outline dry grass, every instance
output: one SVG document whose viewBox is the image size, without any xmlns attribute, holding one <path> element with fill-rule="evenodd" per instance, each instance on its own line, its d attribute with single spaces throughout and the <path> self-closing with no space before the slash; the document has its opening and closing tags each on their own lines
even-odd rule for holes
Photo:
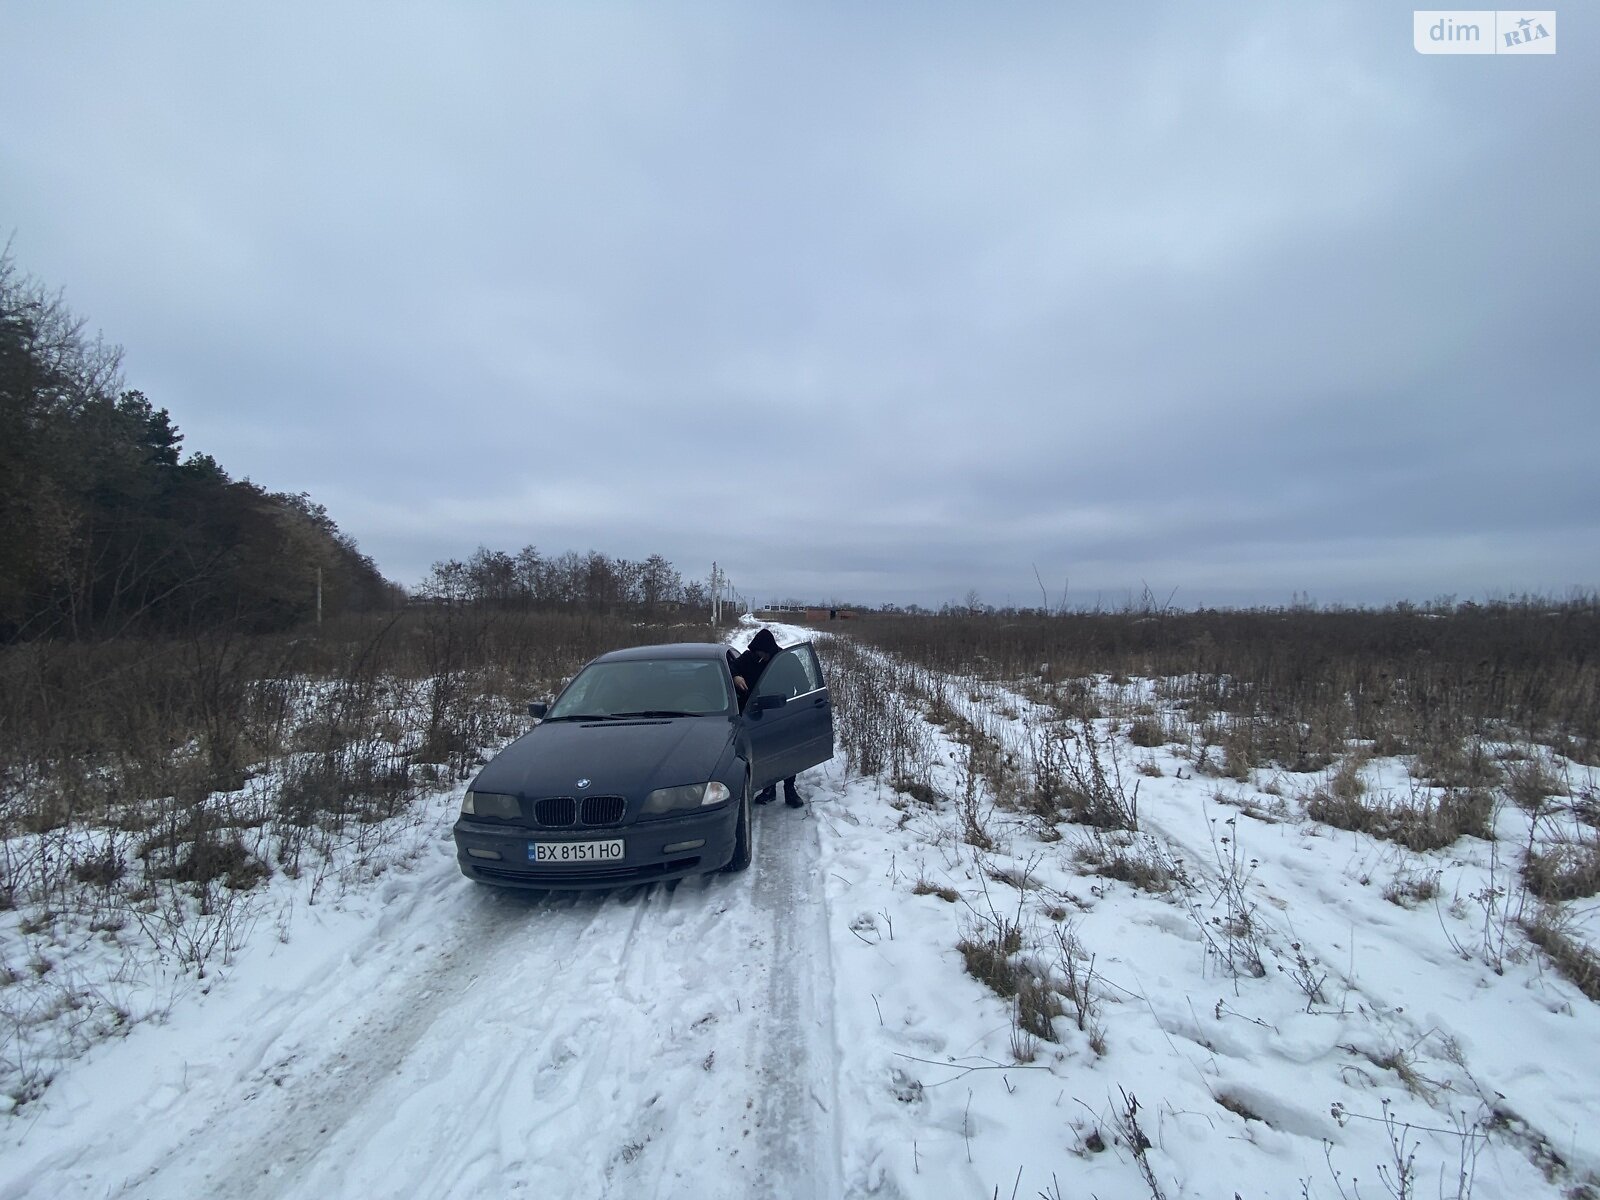
<svg viewBox="0 0 1600 1200">
<path fill-rule="evenodd" d="M 0 648 L 0 842 L 12 849 L 0 860 L 0 904 L 23 909 L 65 904 L 97 921 L 115 919 L 101 910 L 150 900 L 182 905 L 189 896 L 207 909 L 224 900 L 219 890 L 248 890 L 271 876 L 274 862 L 291 874 L 342 853 L 370 854 L 382 846 L 393 819 L 411 809 L 422 785 L 460 778 L 480 761 L 483 748 L 524 727 L 506 715 L 602 650 L 647 641 L 706 636 L 702 629 L 654 627 L 596 614 L 512 613 L 445 608 L 330 623 L 316 636 L 247 636 L 223 632 L 175 640 L 135 639 L 92 645 L 40 643 Z M 54 835 L 50 853 L 16 852 L 30 834 Z M 175 912 L 161 930 L 180 925 Z"/>
<path fill-rule="evenodd" d="M 1564 794 L 1567 789 L 1563 781 L 1539 758 L 1528 758 L 1507 763 L 1504 769 L 1506 794 L 1519 807 L 1532 814 L 1542 809 L 1547 798 Z"/>
<path fill-rule="evenodd" d="M 895 791 L 921 804 L 935 806 L 940 802 L 941 797 L 937 790 L 927 783 L 920 780 L 910 779 L 901 777 L 891 780 L 890 785 Z"/>
<path fill-rule="evenodd" d="M 1230 1093 L 1226 1092 L 1217 1092 L 1214 1097 L 1219 1106 L 1233 1113 L 1248 1122 L 1252 1121 L 1260 1123 L 1265 1123 L 1263 1118 L 1251 1109 L 1247 1103 Z"/>
<path fill-rule="evenodd" d="M 1546 842 L 1542 850 L 1531 846 L 1526 855 L 1522 870 L 1523 879 L 1530 892 L 1544 901 L 1571 901 L 1600 894 L 1600 836 L 1587 836 L 1576 841 Z"/>
<path fill-rule="evenodd" d="M 1412 777 L 1433 787 L 1448 789 L 1481 789 L 1499 785 L 1501 772 L 1482 742 L 1476 739 L 1465 745 L 1458 739 L 1447 737 L 1428 741 L 1415 756 L 1411 768 Z"/>
<path fill-rule="evenodd" d="M 1073 846 L 1073 859 L 1079 866 L 1096 875 L 1126 883 L 1135 888 L 1156 895 L 1165 895 L 1187 881 L 1180 866 L 1173 861 L 1154 838 L 1134 836 L 1124 832 L 1094 830 L 1076 841 Z"/>
<path fill-rule="evenodd" d="M 957 943 L 957 949 L 962 954 L 966 972 L 1002 997 L 1011 998 L 1018 994 L 1020 974 L 1014 960 L 1022 945 L 1020 926 L 1003 918 L 981 922 Z"/>
<path fill-rule="evenodd" d="M 1405 800 L 1390 793 L 1343 799 L 1320 790 L 1305 798 L 1305 812 L 1313 819 L 1332 826 L 1392 841 L 1415 851 L 1439 850 L 1468 835 L 1492 841 L 1493 795 L 1482 789 L 1450 790 L 1437 797 L 1420 788 Z"/>
<path fill-rule="evenodd" d="M 1559 909 L 1544 905 L 1523 927 L 1529 939 L 1542 949 L 1559 972 L 1573 983 L 1592 1001 L 1600 1002 L 1600 956 L 1571 934 Z"/>
<path fill-rule="evenodd" d="M 1383 894 L 1386 900 L 1400 907 L 1409 909 L 1438 897 L 1440 893 L 1439 871 L 1428 871 L 1417 873 L 1405 869 L 1398 873 L 1385 888 Z"/>
<path fill-rule="evenodd" d="M 1065 1014 L 1060 995 L 1047 980 L 1026 972 L 1019 977 L 1017 985 L 1015 1019 L 1017 1027 L 1032 1037 L 1051 1042 L 1058 1041 L 1054 1027 L 1054 1019 Z"/>
<path fill-rule="evenodd" d="M 1162 746 L 1168 741 L 1167 732 L 1158 718 L 1142 716 L 1132 721 L 1126 732 L 1127 739 L 1132 745 L 1143 748 L 1154 748 Z"/>
<path fill-rule="evenodd" d="M 1367 788 L 1362 775 L 1362 769 L 1365 760 L 1360 755 L 1350 755 L 1344 759 L 1329 779 L 1328 790 L 1335 799 L 1346 802 L 1358 801 L 1366 794 Z"/>
<path fill-rule="evenodd" d="M 1077 718 L 1092 712 L 1098 701 L 1084 682 L 1098 675 L 1157 679 L 1164 707 L 1181 707 L 1194 725 L 1224 712 L 1248 738 L 1243 755 L 1256 767 L 1276 763 L 1288 771 L 1323 770 L 1355 740 L 1382 757 L 1411 751 L 1431 758 L 1432 777 L 1455 787 L 1488 786 L 1492 773 L 1475 769 L 1462 742 L 1490 726 L 1519 730 L 1581 762 L 1600 762 L 1600 660 L 1587 650 L 1600 642 L 1600 595 L 1578 595 L 1559 601 L 1530 597 L 1490 604 L 1322 611 L 1307 607 L 1272 610 L 1179 612 L 1131 605 L 1119 611 L 1011 612 L 995 617 L 966 616 L 869 618 L 851 623 L 853 633 L 918 664 L 954 674 L 1004 681 L 1037 677 L 1041 661 L 1051 665 L 1037 693 Z M 1148 722 L 1135 738 L 1159 736 Z M 1428 747 L 1452 743 L 1453 753 Z"/>
</svg>

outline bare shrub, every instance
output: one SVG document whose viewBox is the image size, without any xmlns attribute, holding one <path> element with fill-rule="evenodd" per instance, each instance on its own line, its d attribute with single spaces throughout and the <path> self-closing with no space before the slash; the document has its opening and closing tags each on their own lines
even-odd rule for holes
<svg viewBox="0 0 1600 1200">
<path fill-rule="evenodd" d="M 1025 969 L 1017 974 L 1015 1002 L 1013 1007 L 1011 1049 L 1017 1062 L 1031 1062 L 1036 1055 L 1036 1041 L 1057 1042 L 1054 1020 L 1064 1014 L 1061 998 L 1048 979 Z"/>
<path fill-rule="evenodd" d="M 1126 732 L 1128 740 L 1132 745 L 1143 748 L 1155 748 L 1163 745 L 1167 742 L 1166 732 L 1160 720 L 1154 717 L 1142 716 L 1131 722 Z"/>
<path fill-rule="evenodd" d="M 1278 711 L 1258 714 L 1241 723 L 1248 739 L 1241 748 L 1236 745 L 1235 752 L 1245 749 L 1250 762 L 1257 766 L 1276 762 L 1283 770 L 1293 773 L 1310 773 L 1326 769 L 1343 750 L 1343 738 L 1349 731 L 1349 726 L 1341 721 L 1338 714 L 1329 712 L 1325 704 L 1296 713 Z M 1236 742 L 1243 735 L 1235 734 Z"/>
<path fill-rule="evenodd" d="M 973 742 L 968 742 L 966 756 L 960 765 L 961 779 L 961 792 L 957 800 L 957 813 L 961 826 L 963 841 L 979 850 L 992 850 L 995 846 L 995 841 L 988 827 L 994 808 L 986 799 L 982 785 L 980 769 L 977 763 L 978 751 Z"/>
<path fill-rule="evenodd" d="M 1020 974 L 1012 959 L 1021 950 L 1021 930 L 1019 925 L 1002 917 L 991 920 L 986 918 L 975 922 L 957 944 L 967 972 L 1002 997 L 1009 998 L 1017 994 Z"/>
<path fill-rule="evenodd" d="M 906 708 L 916 700 L 936 695 L 943 703 L 943 687 L 929 688 L 913 669 L 887 655 L 870 655 L 847 638 L 834 637 L 819 641 L 818 650 L 825 663 L 834 707 L 836 736 L 853 770 L 866 776 L 892 779 L 897 788 L 918 799 L 933 800 L 932 789 L 922 782 L 931 772 L 934 745 L 924 723 L 907 719 Z"/>
<path fill-rule="evenodd" d="M 1158 692 L 1169 705 L 1184 705 L 1196 723 L 1217 711 L 1251 721 L 1255 763 L 1276 762 L 1289 771 L 1323 771 L 1353 739 L 1365 742 L 1380 756 L 1413 751 L 1494 723 L 1524 732 L 1579 761 L 1600 763 L 1600 661 L 1587 649 L 1600 642 L 1600 596 L 1581 594 L 1561 600 L 1525 597 L 1495 603 L 1324 610 L 1306 604 L 1280 610 L 1151 612 L 1131 603 L 1121 610 L 872 618 L 852 622 L 852 634 L 940 671 L 1006 680 L 1037 677 L 1046 661 L 1053 703 L 1075 718 L 1095 715 L 1094 676 L 1159 679 Z M 1457 778 L 1453 787 L 1485 786 L 1490 780 Z"/>
<path fill-rule="evenodd" d="M 1466 834 L 1492 841 L 1493 795 L 1481 789 L 1451 789 L 1436 798 L 1427 788 L 1414 788 L 1408 799 L 1398 798 L 1391 793 L 1342 799 L 1319 790 L 1304 799 L 1306 815 L 1324 824 L 1389 840 L 1415 851 L 1442 849 Z"/>
<path fill-rule="evenodd" d="M 177 880 L 169 879 L 145 886 L 146 899 L 129 909 L 141 930 L 164 960 L 169 954 L 185 967 L 192 967 L 200 979 L 205 977 L 214 960 L 220 959 L 225 965 L 243 944 L 255 920 L 260 899 L 243 889 L 198 885 L 201 894 L 198 904 Z"/>
<path fill-rule="evenodd" d="M 1410 909 L 1421 903 L 1437 898 L 1440 893 L 1439 871 L 1414 872 L 1409 869 L 1404 869 L 1396 874 L 1384 890 L 1383 895 L 1387 901 L 1400 907 Z"/>
<path fill-rule="evenodd" d="M 1001 913 L 989 891 L 986 875 L 980 875 L 984 905 L 982 909 L 969 904 L 969 917 L 964 923 L 963 935 L 957 945 L 969 974 L 991 988 L 996 994 L 1009 999 L 1016 995 L 1023 972 L 1015 959 L 1022 947 L 1021 918 L 1026 895 L 1018 891 L 1015 909 Z"/>
<path fill-rule="evenodd" d="M 1094 830 L 1074 842 L 1073 859 L 1100 876 L 1122 882 L 1155 895 L 1164 895 L 1186 881 L 1181 865 L 1175 862 L 1156 839 L 1148 836 L 1138 837 L 1124 832 Z"/>
<path fill-rule="evenodd" d="M 890 781 L 890 786 L 897 792 L 907 796 L 919 803 L 930 806 L 936 806 L 941 799 L 939 792 L 928 783 L 918 780 L 901 777 L 896 777 Z"/>
<path fill-rule="evenodd" d="M 1117 1132 L 1118 1137 L 1133 1155 L 1152 1200 L 1166 1200 L 1155 1174 L 1154 1169 L 1148 1158 L 1148 1151 L 1153 1148 L 1153 1144 L 1144 1131 L 1137 1116 L 1140 1106 L 1135 1096 L 1120 1088 L 1122 1104 L 1114 1110 L 1112 1123 Z"/>
<path fill-rule="evenodd" d="M 1546 798 L 1563 794 L 1566 790 L 1563 781 L 1556 776 L 1544 762 L 1537 758 L 1529 758 L 1508 763 L 1505 768 L 1505 790 L 1508 797 L 1520 808 L 1531 813 L 1536 813 L 1542 809 Z"/>
<path fill-rule="evenodd" d="M 1293 942 L 1289 945 L 1294 957 L 1293 963 L 1287 967 L 1280 963 L 1279 970 L 1289 976 L 1303 992 L 1307 1001 L 1305 1010 L 1309 1015 L 1314 1005 L 1326 1002 L 1321 988 L 1327 979 L 1327 971 L 1322 969 L 1320 962 L 1313 957 L 1308 957 L 1301 943 Z"/>
<path fill-rule="evenodd" d="M 1229 818 L 1222 823 L 1227 832 L 1219 834 L 1213 826 L 1212 839 L 1218 874 L 1207 883 L 1213 895 L 1209 916 L 1196 904 L 1190 905 L 1190 913 L 1211 956 L 1235 982 L 1242 977 L 1262 978 L 1267 972 L 1263 958 L 1264 931 L 1255 918 L 1257 903 L 1249 896 L 1248 885 L 1258 862 L 1253 858 L 1247 858 L 1235 834 L 1235 818 Z"/>
<path fill-rule="evenodd" d="M 1571 932 L 1569 919 L 1555 905 L 1543 905 L 1531 919 L 1524 920 L 1523 927 L 1529 939 L 1543 950 L 1557 970 L 1572 982 L 1592 1001 L 1600 1002 L 1600 957 Z"/>
<path fill-rule="evenodd" d="M 1052 706 L 1066 718 L 1075 721 L 1095 720 L 1104 716 L 1091 677 L 1093 671 L 1086 671 L 1081 675 L 1067 679 L 1058 684 L 1049 699 Z"/>
<path fill-rule="evenodd" d="M 1588 785 L 1580 788 L 1574 788 L 1572 795 L 1571 812 L 1577 820 L 1593 828 L 1600 828 L 1600 788 L 1591 780 Z"/>
<path fill-rule="evenodd" d="M 187 846 L 166 874 L 175 881 L 197 885 L 197 894 L 201 894 L 212 883 L 220 881 L 237 890 L 246 889 L 270 875 L 270 869 L 258 860 L 235 831 L 213 831 L 202 834 Z"/>
<path fill-rule="evenodd" d="M 1547 841 L 1542 850 L 1531 846 L 1526 853 L 1522 869 L 1522 877 L 1530 892 L 1544 901 L 1566 901 L 1584 898 L 1600 893 L 1600 836 L 1591 835 L 1574 841 Z"/>
<path fill-rule="evenodd" d="M 1328 789 L 1334 798 L 1346 802 L 1359 801 L 1367 790 L 1361 771 L 1363 760 L 1358 756 L 1352 755 L 1345 758 L 1329 779 Z"/>
<path fill-rule="evenodd" d="M 1024 809 L 1047 824 L 1059 819 L 1066 792 L 1073 733 L 1056 722 L 1029 722 L 1026 730 L 1030 755 L 1031 785 L 1023 795 Z"/>
<path fill-rule="evenodd" d="M 113 843 L 103 849 L 92 852 L 74 862 L 72 869 L 73 878 L 82 883 L 94 885 L 107 890 L 123 878 L 128 866 L 119 846 Z"/>
<path fill-rule="evenodd" d="M 1248 720 L 1239 720 L 1231 723 L 1216 736 L 1221 749 L 1220 774 L 1240 782 L 1246 782 L 1250 779 L 1252 770 L 1261 763 L 1260 751 L 1254 733 L 1254 723 Z"/>
<path fill-rule="evenodd" d="M 1124 784 L 1121 757 L 1114 739 L 1100 739 L 1090 721 L 1084 720 L 1079 727 L 1076 752 L 1066 755 L 1061 764 L 1063 772 L 1057 806 L 1060 817 L 1071 822 L 1096 828 L 1138 831 L 1138 781 L 1129 791 Z"/>
<path fill-rule="evenodd" d="M 1481 740 L 1475 739 L 1465 746 L 1457 737 L 1446 735 L 1426 743 L 1415 756 L 1410 770 L 1413 777 L 1437 788 L 1464 790 L 1489 788 L 1499 783 L 1500 771 Z"/>
<path fill-rule="evenodd" d="M 1087 1037 L 1090 1047 L 1098 1057 L 1106 1053 L 1105 1029 L 1100 1010 L 1100 999 L 1094 988 L 1095 958 L 1086 949 L 1078 936 L 1075 926 L 1069 925 L 1055 929 L 1058 950 L 1056 967 L 1063 981 L 1061 994 L 1070 1005 L 1077 1029 Z"/>
</svg>

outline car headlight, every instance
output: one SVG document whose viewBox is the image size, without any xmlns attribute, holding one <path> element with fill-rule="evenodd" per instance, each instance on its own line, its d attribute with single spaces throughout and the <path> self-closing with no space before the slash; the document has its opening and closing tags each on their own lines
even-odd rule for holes
<svg viewBox="0 0 1600 1200">
<path fill-rule="evenodd" d="M 684 809 L 690 809 L 722 803 L 730 797 L 731 793 L 727 786 L 719 782 L 714 781 L 709 783 L 685 785 L 654 790 L 647 796 L 642 813 L 658 813 Z"/>
<path fill-rule="evenodd" d="M 521 816 L 520 804 L 515 796 L 468 790 L 465 794 L 461 810 L 462 816 L 486 816 L 504 819 L 515 819 Z"/>
</svg>

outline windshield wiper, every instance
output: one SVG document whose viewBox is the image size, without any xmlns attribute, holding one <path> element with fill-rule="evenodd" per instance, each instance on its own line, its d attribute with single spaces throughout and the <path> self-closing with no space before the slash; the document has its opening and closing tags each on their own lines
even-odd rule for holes
<svg viewBox="0 0 1600 1200">
<path fill-rule="evenodd" d="M 564 721 L 587 722 L 615 720 L 620 718 L 624 714 L 563 714 L 558 716 L 544 718 L 546 723 L 553 721 Z"/>
<path fill-rule="evenodd" d="M 645 710 L 633 712 L 619 713 L 614 716 L 626 718 L 668 718 L 697 716 L 701 714 L 677 710 Z"/>
</svg>

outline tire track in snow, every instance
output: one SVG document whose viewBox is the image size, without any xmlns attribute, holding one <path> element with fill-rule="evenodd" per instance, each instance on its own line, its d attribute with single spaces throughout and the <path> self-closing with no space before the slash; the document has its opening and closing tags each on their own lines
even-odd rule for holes
<svg viewBox="0 0 1600 1200">
<path fill-rule="evenodd" d="M 460 1001 L 478 984 L 484 968 L 527 920 L 532 906 L 520 895 L 482 894 L 445 931 L 451 935 L 439 953 L 398 981 L 375 979 L 370 994 L 378 998 L 371 1007 L 351 1015 L 352 1029 L 321 1057 L 309 1058 L 296 1051 L 263 1073 L 267 1078 L 239 1104 L 219 1111 L 165 1155 L 148 1173 L 111 1194 L 142 1197 L 212 1195 L 245 1199 L 293 1195 L 297 1179 L 309 1168 L 331 1137 L 355 1115 L 364 1099 L 387 1077 L 393 1075 L 442 1014 Z M 384 974 L 386 964 L 408 964 L 411 955 L 383 953 L 393 946 L 381 942 L 362 954 L 358 971 Z M 318 1004 L 299 1009 L 300 1026 L 342 1017 Z M 597 913 L 567 913 L 568 923 L 592 924 Z M 280 1013 L 297 1008 L 295 996 L 278 1007 Z"/>
<path fill-rule="evenodd" d="M 439 1020 L 439 1034 L 416 1048 L 382 1090 L 369 1097 L 362 1117 L 344 1128 L 303 1181 L 303 1195 L 427 1196 L 603 1194 L 613 1123 L 626 1119 L 636 1090 L 628 1068 L 642 1041 L 620 985 L 641 946 L 676 921 L 668 887 L 553 896 L 530 902 L 518 934 L 482 971 L 482 984 Z"/>
<path fill-rule="evenodd" d="M 233 1065 L 195 1091 L 177 1097 L 153 1126 L 137 1095 L 119 1101 L 129 1137 L 116 1173 L 87 1174 L 88 1145 L 64 1149 L 31 1178 L 42 1194 L 172 1200 L 203 1196 L 239 1198 L 570 1196 L 822 1197 L 838 1194 L 832 984 L 816 830 L 808 815 L 778 808 L 757 815 L 758 855 L 751 872 L 606 893 L 524 894 L 473 887 L 454 875 L 453 861 L 388 893 L 382 915 L 349 943 L 342 962 L 311 989 L 294 986 L 266 996 L 222 1042 L 192 1046 L 199 1061 Z"/>
<path fill-rule="evenodd" d="M 831 989 L 814 826 L 787 810 L 771 813 L 758 866 L 746 875 L 519 903 L 516 896 L 477 897 L 505 915 L 497 934 L 458 953 L 455 964 L 471 980 L 443 991 L 426 982 L 403 990 L 400 1020 L 366 1017 L 371 1049 L 342 1048 L 324 1061 L 325 1077 L 301 1069 L 292 1085 L 311 1093 L 274 1120 L 250 1119 L 266 1142 L 229 1175 L 208 1179 L 198 1191 L 244 1197 L 591 1196 L 824 1196 L 833 1195 L 837 1153 L 831 1153 L 832 1048 L 818 1032 L 831 1029 Z"/>
<path fill-rule="evenodd" d="M 755 898 L 763 917 L 770 918 L 772 951 L 767 968 L 760 1076 L 761 1081 L 760 1118 L 763 1154 L 753 1195 L 825 1199 L 839 1195 L 840 1171 L 836 1126 L 837 1077 L 833 1031 L 833 979 L 816 823 L 793 813 L 769 809 L 770 820 L 763 823 Z"/>
</svg>

